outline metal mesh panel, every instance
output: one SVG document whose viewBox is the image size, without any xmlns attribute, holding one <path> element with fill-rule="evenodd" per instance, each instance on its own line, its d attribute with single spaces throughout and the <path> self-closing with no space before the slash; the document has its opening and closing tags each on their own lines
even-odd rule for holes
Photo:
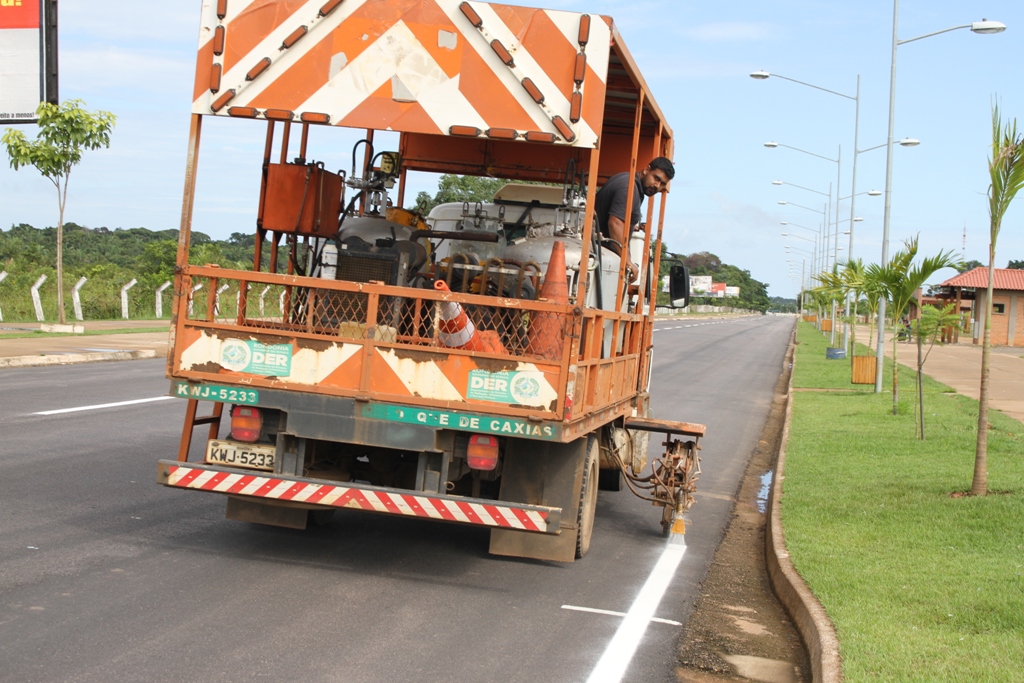
<svg viewBox="0 0 1024 683">
<path fill-rule="evenodd" d="M 249 286 L 245 297 L 238 296 L 241 281 L 227 278 L 196 278 L 192 286 L 203 284 L 190 295 L 187 316 L 189 320 L 214 322 L 267 333 L 300 332 L 344 339 L 373 339 L 382 343 L 430 347 L 441 349 L 454 347 L 505 355 L 553 361 L 561 361 L 566 337 L 572 333 L 574 317 L 562 313 L 539 311 L 516 307 L 439 301 L 411 296 L 395 296 L 372 293 L 341 291 L 329 288 L 255 284 Z"/>
</svg>

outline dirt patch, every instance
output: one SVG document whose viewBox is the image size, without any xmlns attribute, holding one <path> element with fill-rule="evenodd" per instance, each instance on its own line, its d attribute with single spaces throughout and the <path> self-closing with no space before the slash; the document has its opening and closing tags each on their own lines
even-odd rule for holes
<svg viewBox="0 0 1024 683">
<path fill-rule="evenodd" d="M 788 385 L 792 356 L 792 346 L 786 359 L 784 371 L 776 386 L 771 412 L 744 475 L 731 521 L 702 586 L 701 593 L 679 642 L 677 677 L 681 683 L 714 683 L 748 681 L 762 681 L 766 683 L 803 683 L 811 680 L 811 671 L 806 653 L 797 631 L 773 593 L 768 577 L 765 559 L 766 501 L 785 419 L 785 393 Z"/>
</svg>

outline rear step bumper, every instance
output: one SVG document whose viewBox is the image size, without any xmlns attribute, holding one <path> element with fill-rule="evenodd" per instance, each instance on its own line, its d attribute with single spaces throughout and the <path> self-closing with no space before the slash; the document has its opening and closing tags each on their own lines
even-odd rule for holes
<svg viewBox="0 0 1024 683">
<path fill-rule="evenodd" d="M 257 472 L 245 472 L 206 464 L 161 460 L 158 464 L 157 482 L 166 486 L 242 496 L 257 499 L 275 500 L 327 508 L 344 508 L 506 529 L 551 534 L 559 534 L 561 508 L 557 508 L 395 489 L 355 483 L 336 483 Z"/>
</svg>

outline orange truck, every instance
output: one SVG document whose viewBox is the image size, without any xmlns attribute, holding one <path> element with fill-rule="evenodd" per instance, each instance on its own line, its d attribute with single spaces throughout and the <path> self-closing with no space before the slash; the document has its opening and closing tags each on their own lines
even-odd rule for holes
<svg viewBox="0 0 1024 683">
<path fill-rule="evenodd" d="M 159 484 L 225 495 L 229 519 L 297 528 L 325 521 L 338 507 L 488 527 L 494 554 L 572 562 L 590 546 L 598 489 L 628 488 L 662 508 L 665 533 L 683 531 L 682 513 L 691 505 L 703 426 L 649 418 L 653 320 L 667 193 L 652 198 L 627 247 L 641 270 L 637 284 L 628 284 L 620 248 L 596 234 L 591 197 L 612 174 L 642 169 L 654 156 L 673 156 L 673 133 L 609 17 L 457 0 L 204 0 L 194 88 L 167 371 L 171 394 L 188 402 L 178 457 L 158 461 Z M 191 242 L 201 132 L 208 116 L 266 130 L 261 175 L 251 161 L 257 212 L 251 270 L 196 264 Z M 424 216 L 403 208 L 410 171 L 507 179 L 489 201 L 441 204 Z M 347 169 L 313 160 L 316 145 L 341 127 L 360 132 Z M 680 265 L 667 277 L 673 303 L 685 306 L 689 278 Z M 667 433 L 665 454 L 647 463 L 648 433 Z M 397 150 L 375 151 L 374 135 L 397 138 Z M 192 448 L 194 428 L 206 425 L 208 437 Z"/>
</svg>

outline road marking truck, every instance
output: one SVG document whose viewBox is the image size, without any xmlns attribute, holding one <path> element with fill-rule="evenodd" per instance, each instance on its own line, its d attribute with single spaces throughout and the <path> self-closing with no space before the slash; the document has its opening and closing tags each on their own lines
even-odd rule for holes
<svg viewBox="0 0 1024 683">
<path fill-rule="evenodd" d="M 703 426 L 649 418 L 652 335 L 667 193 L 652 198 L 628 245 L 610 244 L 595 230 L 593 196 L 610 175 L 642 169 L 654 156 L 673 156 L 673 134 L 610 17 L 461 0 L 203 0 L 174 291 L 172 342 L 167 368 L 171 395 L 188 401 L 178 456 L 158 462 L 158 482 L 169 487 L 223 494 L 229 519 L 297 528 L 322 521 L 341 508 L 488 527 L 491 553 L 559 561 L 580 559 L 590 546 L 598 489 L 629 488 L 661 507 L 664 530 L 682 532 L 682 512 L 691 505 Z M 192 232 L 193 216 L 210 210 L 195 199 L 204 125 L 261 127 L 262 157 L 230 144 L 215 149 L 204 183 L 251 177 L 256 214 L 251 268 L 205 264 Z M 441 204 L 424 216 L 406 208 L 409 175 L 424 172 L 505 179 L 507 183 L 489 200 Z M 358 130 L 360 140 L 339 159 L 325 158 L 339 129 Z M 673 267 L 670 279 L 672 301 L 684 305 L 689 281 L 683 268 Z M 666 454 L 647 464 L 648 434 L 666 433 Z M 636 285 L 628 282 L 623 248 L 641 268 Z M 206 440 L 193 446 L 194 429 L 206 426 Z"/>
</svg>

